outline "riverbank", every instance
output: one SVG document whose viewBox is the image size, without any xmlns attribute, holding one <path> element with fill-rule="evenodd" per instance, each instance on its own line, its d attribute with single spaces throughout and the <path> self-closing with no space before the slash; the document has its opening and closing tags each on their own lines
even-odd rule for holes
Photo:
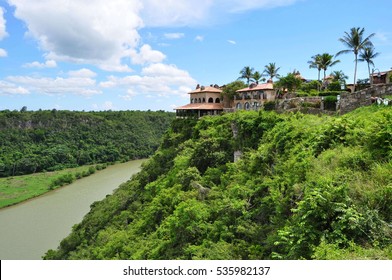
<svg viewBox="0 0 392 280">
<path fill-rule="evenodd" d="M 109 164 L 97 164 L 95 165 L 90 165 L 66 169 L 58 171 L 37 173 L 28 175 L 17 176 L 2 178 L 0 178 L 0 209 L 17 204 L 44 194 L 60 187 L 70 184 L 79 179 L 89 176 L 97 171 L 105 169 Z"/>
<path fill-rule="evenodd" d="M 58 247 L 62 239 L 69 235 L 73 226 L 81 221 L 90 210 L 92 203 L 100 201 L 109 195 L 110 197 L 116 189 L 123 183 L 127 181 L 135 174 L 140 171 L 140 167 L 145 160 L 134 160 L 129 162 L 112 165 L 103 170 L 92 175 L 78 180 L 71 184 L 46 193 L 38 197 L 16 205 L 0 209 L 0 223 L 1 227 L 0 236 L 0 260 L 39 260 L 50 249 L 54 249 Z"/>
</svg>

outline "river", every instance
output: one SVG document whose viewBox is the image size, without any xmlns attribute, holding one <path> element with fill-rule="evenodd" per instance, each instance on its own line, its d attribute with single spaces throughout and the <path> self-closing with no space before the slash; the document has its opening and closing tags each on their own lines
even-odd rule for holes
<svg viewBox="0 0 392 280">
<path fill-rule="evenodd" d="M 37 198 L 0 210 L 0 259 L 5 260 L 32 260 L 39 259 L 50 249 L 56 249 L 62 239 L 66 237 L 71 231 L 73 225 L 80 222 L 84 216 L 89 212 L 91 204 L 95 201 L 102 200 L 106 195 L 110 194 L 122 183 L 128 180 L 131 176 L 139 171 L 141 165 L 144 160 L 135 160 L 130 162 L 113 165 L 88 177 L 76 181 L 69 185 L 50 192 Z"/>
</svg>

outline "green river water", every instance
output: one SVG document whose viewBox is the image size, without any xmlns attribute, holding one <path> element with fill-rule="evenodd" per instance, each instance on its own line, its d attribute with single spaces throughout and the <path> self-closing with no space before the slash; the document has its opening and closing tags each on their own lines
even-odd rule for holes
<svg viewBox="0 0 392 280">
<path fill-rule="evenodd" d="M 55 190 L 37 198 L 0 210 L 0 259 L 5 260 L 31 260 L 40 259 L 48 249 L 56 249 L 62 239 L 66 237 L 71 231 L 73 225 L 80 222 L 85 214 L 90 210 L 90 206 L 94 201 L 101 200 L 107 195 L 112 193 L 120 184 L 128 180 L 131 176 L 139 171 L 143 160 L 136 160 L 125 163 L 117 164 L 109 167 L 88 177 L 76 181 L 68 186 Z"/>
</svg>

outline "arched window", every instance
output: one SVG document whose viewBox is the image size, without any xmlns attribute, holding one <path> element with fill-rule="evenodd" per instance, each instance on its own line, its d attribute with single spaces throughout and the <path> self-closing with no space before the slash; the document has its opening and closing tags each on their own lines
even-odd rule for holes
<svg viewBox="0 0 392 280">
<path fill-rule="evenodd" d="M 190 103 L 192 104 L 193 103 L 193 99 L 191 97 Z"/>
<path fill-rule="evenodd" d="M 236 105 L 236 109 L 239 110 L 243 109 L 242 108 L 242 104 L 241 103 L 237 103 Z"/>
<path fill-rule="evenodd" d="M 197 98 L 195 98 L 194 101 L 194 103 L 197 103 Z"/>
<path fill-rule="evenodd" d="M 244 109 L 246 110 L 250 110 L 250 105 L 247 101 L 244 105 Z"/>
<path fill-rule="evenodd" d="M 201 98 L 199 98 L 198 103 L 202 103 Z"/>
<path fill-rule="evenodd" d="M 203 97 L 203 103 L 207 102 L 206 101 L 205 97 L 204 99 Z"/>
<path fill-rule="evenodd" d="M 220 98 L 216 98 L 215 103 L 220 103 Z"/>
<path fill-rule="evenodd" d="M 210 97 L 208 100 L 208 103 L 213 103 L 213 101 L 214 103 L 213 98 Z"/>
</svg>

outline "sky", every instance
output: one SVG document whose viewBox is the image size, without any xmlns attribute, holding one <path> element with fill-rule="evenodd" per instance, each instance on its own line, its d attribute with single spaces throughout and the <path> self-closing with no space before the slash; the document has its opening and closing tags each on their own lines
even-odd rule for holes
<svg viewBox="0 0 392 280">
<path fill-rule="evenodd" d="M 380 55 L 374 60 L 376 71 L 386 71 L 392 68 L 392 1 L 386 0 L 177 0 L 0 0 L 0 110 L 19 110 L 26 105 L 28 110 L 50 109 L 83 111 L 122 110 L 158 110 L 173 111 L 174 107 L 189 104 L 189 92 L 198 85 L 226 84 L 236 80 L 243 66 L 249 66 L 261 72 L 268 63 L 276 63 L 282 76 L 297 69 L 306 79 L 317 79 L 317 70 L 309 68 L 308 62 L 313 55 L 326 52 L 334 55 L 346 47 L 338 40 L 353 27 L 364 27 L 366 36 L 375 33 L 372 39 L 375 49 Z M 348 82 L 352 82 L 354 70 L 354 54 L 345 54 L 336 58 L 342 61 L 326 72 L 342 70 L 349 78 Z M 366 63 L 358 63 L 358 78 L 368 78 Z"/>
</svg>

